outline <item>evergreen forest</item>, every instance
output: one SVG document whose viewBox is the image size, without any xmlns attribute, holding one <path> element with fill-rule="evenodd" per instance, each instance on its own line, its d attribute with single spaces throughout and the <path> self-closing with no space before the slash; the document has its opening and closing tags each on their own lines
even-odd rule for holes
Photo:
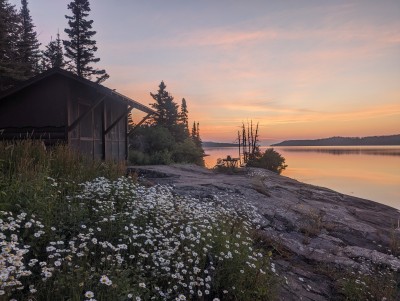
<svg viewBox="0 0 400 301">
<path fill-rule="evenodd" d="M 93 29 L 93 20 L 89 19 L 90 5 L 89 0 L 74 0 L 67 6 L 71 13 L 65 16 L 68 21 L 68 27 L 63 30 L 67 39 L 61 40 L 60 33 L 54 30 L 55 38 L 50 40 L 47 45 L 40 45 L 38 38 L 38 34 L 31 16 L 27 0 L 21 0 L 21 6 L 19 10 L 7 0 L 0 0 L 0 91 L 10 88 L 38 74 L 55 67 L 63 68 L 89 80 L 94 80 L 99 83 L 110 77 L 104 69 L 99 69 L 93 66 L 101 60 L 96 56 L 97 46 L 94 37 L 97 33 Z"/>
</svg>

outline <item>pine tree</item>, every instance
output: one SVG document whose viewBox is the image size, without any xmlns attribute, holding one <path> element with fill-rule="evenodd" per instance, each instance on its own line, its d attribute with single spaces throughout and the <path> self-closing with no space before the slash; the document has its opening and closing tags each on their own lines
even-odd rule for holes
<svg viewBox="0 0 400 301">
<path fill-rule="evenodd" d="M 19 22 L 20 18 L 14 6 L 9 4 L 8 0 L 0 0 L 0 91 L 13 86 L 19 81 L 24 79 L 23 75 L 17 64 L 17 47 L 16 43 L 18 39 L 19 31 L 20 27 Z"/>
<path fill-rule="evenodd" d="M 20 67 L 24 77 L 27 78 L 31 77 L 36 74 L 41 70 L 39 65 L 41 56 L 41 52 L 39 48 L 40 44 L 37 39 L 37 35 L 34 29 L 34 25 L 28 7 L 28 0 L 21 0 L 20 21 L 20 34 L 19 39 L 17 43 L 18 61 Z"/>
<path fill-rule="evenodd" d="M 196 135 L 195 143 L 200 149 L 202 146 L 202 141 L 200 135 L 200 129 L 199 122 L 197 122 Z"/>
<path fill-rule="evenodd" d="M 64 64 L 63 53 L 60 36 L 58 32 L 56 40 L 51 40 L 47 46 L 45 51 L 43 51 L 43 64 L 46 70 L 47 69 L 57 67 L 61 68 Z"/>
<path fill-rule="evenodd" d="M 90 64 L 100 62 L 100 58 L 96 58 L 94 54 L 97 50 L 96 41 L 92 39 L 96 32 L 90 29 L 92 29 L 93 20 L 87 20 L 90 10 L 89 0 L 73 0 L 68 6 L 72 13 L 72 16 L 65 16 L 68 20 L 69 27 L 64 30 L 68 34 L 69 40 L 63 40 L 63 45 L 64 43 L 66 57 L 70 59 L 68 63 L 69 69 L 81 77 L 89 79 L 93 76 L 96 76 L 96 81 L 99 83 L 105 80 L 109 77 L 105 70 L 94 69 Z"/>
<path fill-rule="evenodd" d="M 179 108 L 181 108 L 179 116 L 179 120 L 182 125 L 183 125 L 185 133 L 186 133 L 189 138 L 189 134 L 188 117 L 188 111 L 186 101 L 184 97 L 182 100 L 181 107 Z"/>
<path fill-rule="evenodd" d="M 193 140 L 194 142 L 197 136 L 196 122 L 194 120 L 193 124 L 191 136 Z"/>
<path fill-rule="evenodd" d="M 178 124 L 178 105 L 174 102 L 174 98 L 165 90 L 166 86 L 163 81 L 159 84 L 159 89 L 156 94 L 150 93 L 152 97 L 156 102 L 151 105 L 155 110 L 158 114 L 153 117 L 153 124 L 163 126 L 172 131 L 174 127 Z"/>
<path fill-rule="evenodd" d="M 197 122 L 196 134 L 196 138 L 199 139 L 200 139 L 200 135 L 199 122 Z"/>
<path fill-rule="evenodd" d="M 196 126 L 196 122 L 193 122 L 192 132 L 191 133 L 191 137 L 196 146 L 202 149 L 202 141 L 200 136 L 200 132 L 199 127 L 200 129 L 199 123 L 198 121 Z"/>
</svg>

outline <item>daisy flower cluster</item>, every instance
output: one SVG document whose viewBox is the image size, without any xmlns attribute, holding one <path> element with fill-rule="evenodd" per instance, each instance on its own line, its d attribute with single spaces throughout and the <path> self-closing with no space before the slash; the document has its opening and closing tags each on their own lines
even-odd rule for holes
<svg viewBox="0 0 400 301">
<path fill-rule="evenodd" d="M 255 208 L 242 200 L 232 200 L 223 194 L 205 199 L 177 196 L 169 186 L 155 186 L 148 188 L 139 185 L 129 178 L 123 177 L 113 181 L 101 177 L 81 184 L 77 192 L 64 197 L 66 212 L 59 212 L 59 221 L 51 225 L 41 221 L 39 213 L 33 214 L 0 211 L 0 242 L 1 246 L 0 265 L 0 301 L 3 296 L 17 300 L 33 299 L 46 300 L 50 291 L 54 300 L 63 296 L 85 300 L 267 300 L 271 297 L 277 277 L 272 270 L 270 256 L 261 250 L 256 249 L 252 237 L 259 217 Z M 53 183 L 54 188 L 62 190 L 63 183 Z"/>
</svg>

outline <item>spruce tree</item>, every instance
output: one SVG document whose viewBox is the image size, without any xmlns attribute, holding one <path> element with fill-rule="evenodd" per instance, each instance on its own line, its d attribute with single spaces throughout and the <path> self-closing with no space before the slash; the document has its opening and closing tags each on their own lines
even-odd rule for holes
<svg viewBox="0 0 400 301">
<path fill-rule="evenodd" d="M 40 44 L 37 39 L 37 35 L 34 29 L 34 25 L 28 7 L 28 0 L 21 0 L 20 21 L 20 35 L 17 44 L 18 60 L 19 66 L 24 77 L 27 78 L 31 77 L 39 72 L 39 65 L 41 56 L 41 52 L 39 48 Z"/>
<path fill-rule="evenodd" d="M 196 134 L 196 138 L 195 142 L 198 147 L 201 148 L 202 146 L 202 141 L 200 135 L 200 129 L 199 122 L 197 122 Z"/>
<path fill-rule="evenodd" d="M 196 146 L 202 149 L 202 141 L 200 136 L 199 123 L 198 121 L 196 126 L 196 122 L 193 122 L 192 133 L 191 132 L 191 137 Z"/>
<path fill-rule="evenodd" d="M 159 84 L 159 89 L 156 94 L 150 93 L 152 97 L 156 102 L 151 105 L 155 110 L 158 114 L 153 117 L 153 124 L 158 125 L 165 127 L 170 130 L 173 130 L 178 123 L 178 105 L 174 102 L 174 98 L 165 90 L 166 86 L 163 81 Z"/>
<path fill-rule="evenodd" d="M 196 123 L 194 120 L 193 124 L 191 136 L 193 140 L 194 141 L 195 141 L 197 134 Z"/>
<path fill-rule="evenodd" d="M 95 58 L 95 53 L 97 50 L 96 42 L 92 37 L 97 33 L 92 28 L 93 20 L 87 20 L 90 10 L 89 0 L 73 0 L 68 6 L 72 13 L 71 16 L 65 16 L 68 20 L 69 28 L 64 29 L 70 40 L 62 40 L 65 48 L 65 56 L 71 60 L 68 63 L 68 69 L 80 76 L 89 79 L 93 76 L 96 76 L 96 81 L 99 83 L 105 80 L 109 77 L 105 70 L 94 69 L 90 64 L 99 62 L 100 58 Z"/>
<path fill-rule="evenodd" d="M 46 70 L 47 69 L 57 67 L 61 68 L 64 64 L 63 53 L 60 36 L 58 32 L 56 40 L 51 40 L 47 46 L 45 51 L 43 51 L 43 64 Z"/>
<path fill-rule="evenodd" d="M 179 117 L 180 122 L 184 128 L 184 130 L 187 136 L 189 137 L 189 133 L 188 118 L 188 111 L 186 101 L 184 97 L 182 100 L 181 107 L 179 108 L 181 108 L 180 112 Z"/>
<path fill-rule="evenodd" d="M 0 91 L 11 87 L 19 81 L 24 79 L 23 75 L 17 63 L 17 47 L 16 43 L 18 40 L 19 31 L 20 27 L 19 16 L 14 6 L 10 4 L 7 0 L 0 0 Z"/>
</svg>

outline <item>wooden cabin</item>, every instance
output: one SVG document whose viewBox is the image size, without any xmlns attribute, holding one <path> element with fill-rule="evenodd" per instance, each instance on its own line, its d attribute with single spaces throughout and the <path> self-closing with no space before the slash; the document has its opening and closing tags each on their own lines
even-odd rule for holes
<svg viewBox="0 0 400 301">
<path fill-rule="evenodd" d="M 86 79 L 77 76 L 70 72 L 57 68 L 53 68 L 15 87 L 0 93 L 0 140 L 27 139 L 25 138 L 42 139 L 47 146 L 62 142 L 66 143 L 72 148 L 98 159 L 126 160 L 128 149 L 128 134 L 127 115 L 133 108 L 148 114 L 145 118 L 157 113 L 151 109 L 115 91 Z"/>
</svg>

